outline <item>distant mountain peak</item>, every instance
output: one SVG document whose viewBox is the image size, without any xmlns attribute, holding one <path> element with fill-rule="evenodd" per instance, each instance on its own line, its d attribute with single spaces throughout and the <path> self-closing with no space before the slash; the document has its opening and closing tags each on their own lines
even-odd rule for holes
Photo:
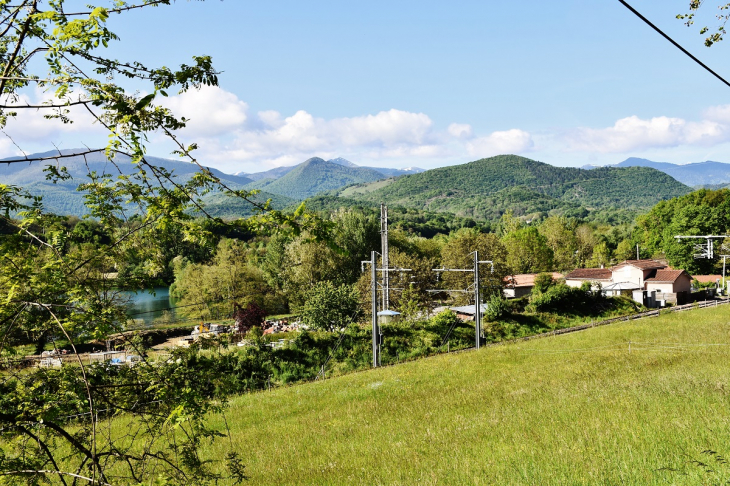
<svg viewBox="0 0 730 486">
<path fill-rule="evenodd" d="M 347 167 L 358 167 L 357 165 L 348 160 L 341 157 L 336 157 L 338 158 L 331 159 L 327 161 L 330 162 Z"/>
<path fill-rule="evenodd" d="M 656 162 L 645 159 L 632 157 L 616 165 L 618 167 L 625 167 L 636 166 L 649 167 L 663 172 L 671 176 L 677 180 L 689 186 L 700 186 L 707 185 L 726 184 L 730 182 L 730 164 L 712 161 L 708 161 L 684 164 L 676 164 L 665 162 Z"/>
</svg>

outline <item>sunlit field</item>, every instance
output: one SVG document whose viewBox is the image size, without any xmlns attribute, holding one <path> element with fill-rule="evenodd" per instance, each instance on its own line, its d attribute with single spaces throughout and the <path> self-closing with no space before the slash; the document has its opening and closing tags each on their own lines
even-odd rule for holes
<svg viewBox="0 0 730 486">
<path fill-rule="evenodd" d="M 429 358 L 392 367 L 353 374 L 318 382 L 233 398 L 227 416 L 234 447 L 243 454 L 251 484 L 717 484 L 730 479 L 730 467 L 722 463 L 730 454 L 730 305 L 617 324 L 566 335 Z M 210 458 L 222 458 L 227 440 L 209 448 Z M 211 417 L 222 428 L 221 417 Z"/>
</svg>

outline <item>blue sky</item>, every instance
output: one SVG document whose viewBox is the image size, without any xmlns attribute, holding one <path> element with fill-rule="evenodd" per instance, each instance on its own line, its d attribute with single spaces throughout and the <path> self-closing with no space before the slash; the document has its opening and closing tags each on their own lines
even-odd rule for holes
<svg viewBox="0 0 730 486">
<path fill-rule="evenodd" d="M 201 161 L 229 172 L 252 172 L 296 163 L 312 156 L 343 157 L 363 165 L 428 168 L 461 163 L 501 153 L 514 153 L 559 166 L 615 163 L 632 156 L 679 163 L 713 160 L 730 162 L 730 88 L 713 78 L 628 11 L 617 0 L 483 2 L 284 1 L 258 2 L 209 0 L 205 2 L 178 1 L 174 5 L 111 17 L 109 26 L 123 38 L 112 50 L 119 58 L 138 59 L 148 63 L 172 65 L 188 62 L 192 54 L 210 54 L 221 73 L 219 88 L 192 92 L 165 101 L 168 106 L 193 120 L 180 135 L 199 144 Z M 632 0 L 631 4 L 723 76 L 730 78 L 730 40 L 709 49 L 703 46 L 698 25 L 688 29 L 675 16 L 686 8 L 688 0 Z M 53 149 L 51 142 L 66 148 L 104 143 L 100 132 L 83 126 L 23 131 L 26 126 L 38 128 L 41 123 L 20 119 L 13 136 L 25 150 Z M 149 153 L 167 157 L 172 149 L 160 136 L 152 136 Z M 707 2 L 699 22 L 711 23 L 716 8 Z M 7 156 L 15 149 L 4 141 L 0 148 Z"/>
</svg>

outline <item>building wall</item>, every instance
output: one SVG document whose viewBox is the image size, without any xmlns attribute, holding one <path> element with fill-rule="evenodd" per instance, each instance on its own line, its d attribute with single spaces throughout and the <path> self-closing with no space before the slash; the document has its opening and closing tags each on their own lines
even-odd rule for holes
<svg viewBox="0 0 730 486">
<path fill-rule="evenodd" d="M 674 292 L 691 292 L 691 278 L 684 274 L 679 277 L 675 283 Z"/>
<path fill-rule="evenodd" d="M 674 289 L 674 284 L 670 283 L 646 282 L 646 290 L 651 291 L 656 291 L 657 294 L 676 293 Z"/>
<path fill-rule="evenodd" d="M 639 287 L 643 287 L 644 280 L 650 271 L 646 271 L 627 265 L 612 272 L 612 280 L 614 283 L 623 282 L 629 282 L 637 284 Z"/>
</svg>

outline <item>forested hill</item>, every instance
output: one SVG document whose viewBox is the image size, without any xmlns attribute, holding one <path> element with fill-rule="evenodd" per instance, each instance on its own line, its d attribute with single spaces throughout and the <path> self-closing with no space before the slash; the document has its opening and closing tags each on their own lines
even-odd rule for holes
<svg viewBox="0 0 730 486">
<path fill-rule="evenodd" d="M 338 194 L 350 198 L 369 201 L 378 201 L 410 207 L 450 212 L 479 218 L 492 219 L 487 213 L 495 208 L 495 203 L 516 204 L 525 201 L 531 206 L 553 209 L 581 206 L 591 209 L 614 208 L 648 208 L 660 201 L 688 193 L 691 189 L 668 175 L 654 169 L 642 167 L 585 169 L 557 167 L 515 155 L 503 155 L 454 166 L 441 168 L 399 178 L 346 188 Z M 474 208 L 480 208 L 481 214 L 474 213 Z"/>
<path fill-rule="evenodd" d="M 78 185 L 89 180 L 87 174 L 89 170 L 100 174 L 107 173 L 116 181 L 120 171 L 125 174 L 131 174 L 137 169 L 126 155 L 118 155 L 116 166 L 108 161 L 102 152 L 59 159 L 57 165 L 66 167 L 73 179 L 54 183 L 46 180 L 44 169 L 49 164 L 55 165 L 57 161 L 51 160 L 40 162 L 20 162 L 5 164 L 0 159 L 0 182 L 20 186 L 34 195 L 43 196 L 46 209 L 57 214 L 83 216 L 89 211 L 85 204 L 83 193 L 76 190 Z M 216 216 L 227 217 L 237 217 L 250 215 L 253 209 L 251 205 L 240 200 L 234 200 L 214 191 L 204 197 L 204 201 L 210 205 L 208 212 Z M 187 161 L 147 157 L 149 163 L 165 168 L 175 175 L 178 182 L 186 181 L 199 170 L 198 166 Z M 239 189 L 252 182 L 249 178 L 224 173 L 211 167 L 210 171 L 232 189 Z M 279 210 L 294 203 L 290 198 L 262 192 L 252 198 L 260 204 L 271 198 L 273 207 Z M 59 155 L 58 151 L 32 154 L 28 158 L 49 157 Z M 86 149 L 64 149 L 60 151 L 62 155 L 71 155 L 86 151 Z M 3 161 L 18 159 L 10 158 Z"/>
<path fill-rule="evenodd" d="M 383 174 L 372 169 L 360 167 L 349 167 L 330 161 L 326 161 L 318 157 L 312 157 L 278 179 L 268 182 L 260 181 L 248 186 L 262 189 L 268 192 L 300 200 L 305 199 L 319 193 L 339 188 L 349 184 L 375 181 L 384 178 Z"/>
<path fill-rule="evenodd" d="M 95 171 L 99 174 L 107 173 L 115 177 L 121 172 L 128 175 L 136 172 L 136 166 L 132 164 L 129 157 L 123 154 L 118 154 L 116 160 L 116 168 L 101 151 L 85 155 L 78 155 L 60 159 L 29 163 L 25 162 L 16 162 L 4 165 L 2 162 L 22 160 L 19 156 L 0 160 L 0 179 L 6 183 L 24 186 L 46 180 L 44 169 L 49 164 L 65 166 L 77 185 L 81 181 L 85 181 L 88 170 Z M 166 169 L 173 172 L 180 181 L 185 181 L 195 173 L 199 171 L 199 167 L 191 162 L 183 160 L 172 160 L 149 156 L 145 158 L 152 164 Z M 230 186 L 241 187 L 253 181 L 246 177 L 226 174 L 217 169 L 209 168 L 210 172 Z M 80 148 L 30 154 L 28 158 L 52 157 L 60 154 L 66 156 L 88 151 Z"/>
</svg>

